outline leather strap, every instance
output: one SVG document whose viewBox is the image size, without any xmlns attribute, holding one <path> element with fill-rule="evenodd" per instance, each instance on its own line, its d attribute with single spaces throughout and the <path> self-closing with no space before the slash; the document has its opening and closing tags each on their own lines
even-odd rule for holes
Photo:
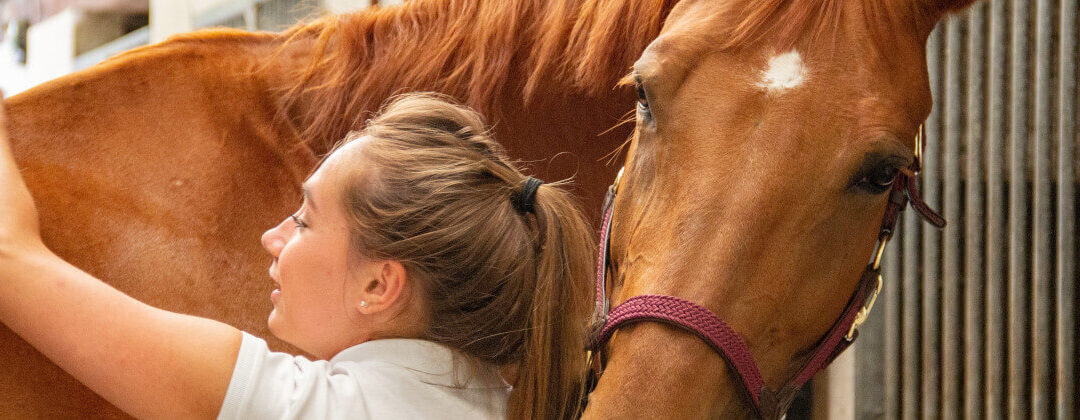
<svg viewBox="0 0 1080 420">
<path fill-rule="evenodd" d="M 596 339 L 598 343 L 606 342 L 617 328 L 630 323 L 646 321 L 657 321 L 685 329 L 697 335 L 719 353 L 737 375 L 755 406 L 759 405 L 759 390 L 764 387 L 764 382 L 747 347 L 739 335 L 711 311 L 704 307 L 684 299 L 661 295 L 637 295 L 619 305 L 608 315 L 608 319 Z"/>
<path fill-rule="evenodd" d="M 938 228 L 944 228 L 946 224 L 946 219 L 931 208 L 922 200 L 917 183 L 913 174 L 901 174 L 899 181 L 902 181 L 905 187 L 904 190 L 907 197 L 913 210 L 915 210 L 925 221 Z"/>
</svg>

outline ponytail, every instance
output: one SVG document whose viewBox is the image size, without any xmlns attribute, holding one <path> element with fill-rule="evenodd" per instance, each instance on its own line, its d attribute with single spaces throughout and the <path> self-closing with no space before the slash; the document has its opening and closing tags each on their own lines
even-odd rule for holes
<svg viewBox="0 0 1080 420">
<path fill-rule="evenodd" d="M 534 209 L 539 236 L 535 293 L 532 299 L 531 316 L 524 357 L 518 369 L 518 375 L 510 401 L 510 418 L 547 419 L 569 418 L 575 415 L 580 398 L 580 383 L 586 368 L 582 349 L 585 341 L 586 322 L 591 294 L 590 282 L 592 257 L 595 247 L 592 231 L 582 218 L 575 202 L 564 189 L 544 185 L 536 193 Z"/>
</svg>

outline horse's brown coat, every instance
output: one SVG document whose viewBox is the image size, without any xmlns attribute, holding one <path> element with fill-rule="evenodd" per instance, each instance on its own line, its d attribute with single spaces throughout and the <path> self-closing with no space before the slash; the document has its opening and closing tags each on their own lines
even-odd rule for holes
<svg viewBox="0 0 1080 420">
<path fill-rule="evenodd" d="M 345 131 L 358 126 L 390 93 L 411 90 L 435 90 L 455 94 L 487 113 L 496 124 L 496 136 L 516 158 L 530 160 L 539 177 L 550 180 L 577 175 L 577 186 L 596 211 L 600 195 L 616 170 L 600 161 L 626 139 L 629 126 L 609 132 L 632 106 L 632 91 L 612 88 L 660 26 L 658 17 L 637 36 L 585 25 L 574 32 L 575 16 L 624 16 L 647 2 L 568 1 L 521 1 L 519 9 L 503 10 L 505 2 L 486 2 L 481 6 L 460 9 L 461 2 L 428 1 L 393 9 L 362 11 L 340 22 L 333 17 L 278 35 L 222 30 L 187 35 L 127 53 L 98 66 L 42 85 L 7 100 L 14 152 L 41 211 L 44 240 L 61 256 L 138 299 L 162 308 L 218 319 L 271 340 L 273 348 L 288 348 L 271 337 L 265 326 L 269 308 L 268 258 L 259 245 L 260 234 L 296 209 L 300 201 L 299 186 L 320 157 Z M 122 414 L 69 377 L 5 328 L 0 329 L 0 418 L 118 417 Z M 395 63 L 391 58 L 425 56 L 442 38 L 419 42 L 397 25 L 414 24 L 423 33 L 440 33 L 442 26 L 481 28 L 476 21 L 486 19 L 488 32 L 462 32 L 460 42 L 434 70 L 397 80 L 413 62 Z M 568 41 L 572 33 L 583 39 L 575 48 L 590 49 L 612 72 L 573 77 L 567 59 L 587 55 L 565 50 L 561 41 L 538 58 L 535 40 L 557 35 Z M 323 84 L 325 72 L 353 70 L 380 81 L 372 86 L 332 85 L 335 98 L 355 104 L 334 108 L 315 86 L 296 83 L 310 67 L 312 80 Z M 331 53 L 332 65 L 311 67 L 318 35 L 336 45 L 349 38 L 376 42 L 378 51 L 359 49 Z M 523 89 L 534 60 L 547 60 L 549 70 L 532 85 L 528 102 Z M 450 84 L 444 77 L 464 60 L 475 62 L 466 79 Z M 503 78 L 495 91 L 462 92 L 476 79 Z M 566 33 L 554 34 L 524 24 L 546 19 Z M 438 20 L 421 19 L 431 9 L 443 10 Z"/>
</svg>

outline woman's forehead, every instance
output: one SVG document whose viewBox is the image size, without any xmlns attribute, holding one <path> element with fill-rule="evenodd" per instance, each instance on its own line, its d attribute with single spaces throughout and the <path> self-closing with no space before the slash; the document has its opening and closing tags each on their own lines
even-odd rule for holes
<svg viewBox="0 0 1080 420">
<path fill-rule="evenodd" d="M 317 200 L 324 201 L 328 199 L 327 194 L 333 194 L 339 190 L 340 183 L 356 178 L 362 169 L 360 153 L 364 145 L 370 142 L 370 136 L 362 136 L 346 143 L 337 148 L 321 163 L 317 169 L 308 179 L 305 183 L 305 188 Z"/>
<path fill-rule="evenodd" d="M 357 168 L 360 153 L 364 146 L 371 141 L 371 137 L 366 135 L 354 139 L 348 140 L 333 150 L 322 162 L 313 177 L 321 172 L 338 172 L 344 169 Z"/>
<path fill-rule="evenodd" d="M 371 136 L 364 135 L 346 142 L 334 150 L 324 161 L 320 168 L 328 166 L 338 166 L 344 163 L 349 162 L 354 160 L 365 145 L 371 142 L 372 138 Z"/>
</svg>

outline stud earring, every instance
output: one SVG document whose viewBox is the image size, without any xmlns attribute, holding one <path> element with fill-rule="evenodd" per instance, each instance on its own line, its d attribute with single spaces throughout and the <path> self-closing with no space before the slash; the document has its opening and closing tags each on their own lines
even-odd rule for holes
<svg viewBox="0 0 1080 420">
<path fill-rule="evenodd" d="M 367 302 L 362 300 L 359 304 L 362 307 L 367 307 L 368 305 L 368 303 Z"/>
</svg>

